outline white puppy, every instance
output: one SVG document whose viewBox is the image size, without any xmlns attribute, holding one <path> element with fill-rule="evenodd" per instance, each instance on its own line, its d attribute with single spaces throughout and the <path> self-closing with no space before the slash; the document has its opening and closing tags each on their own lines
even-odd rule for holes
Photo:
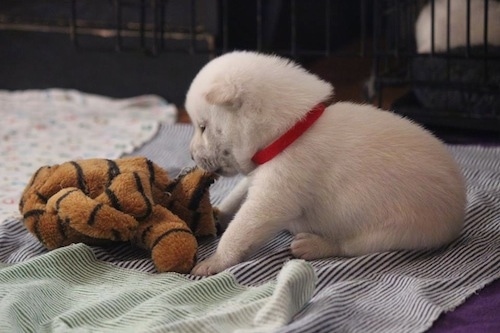
<svg viewBox="0 0 500 333">
<path fill-rule="evenodd" d="M 444 145 L 424 129 L 394 114 L 366 105 L 339 103 L 330 106 L 299 136 L 287 147 L 270 152 L 265 148 L 277 140 L 302 119 L 310 119 L 307 115 L 318 116 L 319 112 L 310 112 L 317 104 L 330 99 L 333 93 L 332 86 L 290 61 L 279 57 L 247 52 L 232 52 L 212 60 L 195 77 L 187 94 L 186 108 L 196 129 L 190 148 L 195 162 L 204 169 L 228 176 L 240 173 L 247 176 L 220 205 L 222 219 L 230 222 L 220 240 L 215 254 L 195 267 L 191 273 L 199 275 L 214 274 L 242 261 L 282 230 L 288 230 L 295 235 L 290 249 L 297 258 L 313 259 L 331 256 L 351 256 L 396 249 L 424 249 L 443 245 L 457 237 L 462 228 L 466 200 L 464 182 L 458 167 Z M 263 150 L 266 156 L 253 156 Z"/>
</svg>

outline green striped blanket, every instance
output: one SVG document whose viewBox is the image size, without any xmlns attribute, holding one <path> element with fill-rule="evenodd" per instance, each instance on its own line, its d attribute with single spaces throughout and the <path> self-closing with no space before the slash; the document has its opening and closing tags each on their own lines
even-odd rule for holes
<svg viewBox="0 0 500 333">
<path fill-rule="evenodd" d="M 259 286 L 248 287 L 238 284 L 232 274 L 227 272 L 195 281 L 177 273 L 152 274 L 125 269 L 97 260 L 91 248 L 81 243 L 56 250 L 16 265 L 3 265 L 0 269 L 0 331 L 6 332 L 198 332 L 266 332 L 287 324 L 292 318 L 310 299 L 315 287 L 316 275 L 309 263 L 301 260 L 290 260 L 285 264 L 276 278 Z"/>
</svg>

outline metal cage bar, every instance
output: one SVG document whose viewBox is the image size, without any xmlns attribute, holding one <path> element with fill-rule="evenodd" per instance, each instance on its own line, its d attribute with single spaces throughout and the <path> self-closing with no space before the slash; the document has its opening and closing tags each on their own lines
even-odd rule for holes
<svg viewBox="0 0 500 333">
<path fill-rule="evenodd" d="M 478 18 L 477 7 L 473 8 L 470 0 L 464 1 L 461 8 L 465 8 L 464 19 L 461 19 L 466 32 L 464 38 L 463 47 L 454 35 L 452 24 L 457 24 L 461 16 L 457 16 L 455 6 L 460 3 L 450 0 L 429 0 L 424 2 L 419 0 L 393 1 L 388 0 L 374 0 L 373 22 L 373 80 L 377 95 L 378 105 L 382 104 L 384 90 L 391 86 L 408 87 L 408 94 L 394 103 L 394 110 L 418 121 L 443 126 L 500 132 L 500 48 L 489 44 L 490 23 L 489 6 L 488 0 L 480 0 L 485 10 L 481 13 L 482 21 Z M 401 18 L 414 16 L 413 20 L 405 19 L 408 25 L 413 24 L 426 4 L 429 17 L 429 53 L 417 53 L 416 47 L 403 47 L 416 43 L 415 30 L 404 31 L 400 26 Z M 472 29 L 479 25 L 483 30 L 482 43 L 477 44 L 477 37 L 472 41 Z M 403 31 L 402 35 L 393 36 L 389 30 Z M 418 9 L 415 16 L 411 14 L 412 8 Z M 444 14 L 445 20 L 436 18 Z"/>
</svg>

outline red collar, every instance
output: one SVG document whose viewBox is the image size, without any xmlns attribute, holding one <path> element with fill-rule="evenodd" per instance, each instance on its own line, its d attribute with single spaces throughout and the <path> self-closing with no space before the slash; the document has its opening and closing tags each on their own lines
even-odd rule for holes
<svg viewBox="0 0 500 333">
<path fill-rule="evenodd" d="M 266 147 L 259 151 L 252 157 L 252 161 L 257 165 L 261 165 L 267 162 L 283 151 L 305 132 L 322 114 L 326 107 L 323 103 L 319 103 L 310 110 L 305 117 L 299 121 L 291 128 L 280 137 Z"/>
</svg>

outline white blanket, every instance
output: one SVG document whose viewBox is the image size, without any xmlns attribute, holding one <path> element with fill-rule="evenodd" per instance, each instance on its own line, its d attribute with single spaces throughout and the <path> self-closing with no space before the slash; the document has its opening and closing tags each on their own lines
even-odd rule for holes
<svg viewBox="0 0 500 333">
<path fill-rule="evenodd" d="M 116 99 L 83 93 L 73 90 L 49 89 L 50 90 L 0 91 L 0 117 L 1 121 L 0 134 L 0 223 L 8 217 L 17 215 L 17 205 L 22 191 L 32 175 L 40 166 L 60 163 L 69 160 L 96 157 L 115 159 L 125 153 L 129 153 L 149 140 L 157 133 L 160 123 L 175 123 L 177 111 L 174 106 L 155 96 L 142 96 L 126 99 Z"/>
</svg>

